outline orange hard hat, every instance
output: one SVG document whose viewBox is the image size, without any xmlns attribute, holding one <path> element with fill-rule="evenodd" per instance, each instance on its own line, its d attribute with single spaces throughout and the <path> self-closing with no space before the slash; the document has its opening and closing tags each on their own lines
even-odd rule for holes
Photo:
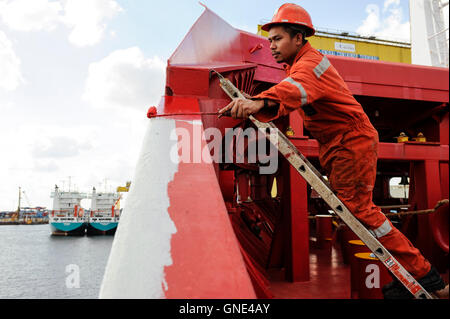
<svg viewBox="0 0 450 319">
<path fill-rule="evenodd" d="M 275 13 L 270 23 L 264 24 L 261 28 L 265 31 L 269 31 L 270 27 L 276 24 L 292 24 L 301 26 L 305 27 L 307 37 L 314 35 L 315 32 L 310 15 L 308 13 L 305 9 L 298 5 L 291 3 L 286 3 L 281 6 Z"/>
</svg>

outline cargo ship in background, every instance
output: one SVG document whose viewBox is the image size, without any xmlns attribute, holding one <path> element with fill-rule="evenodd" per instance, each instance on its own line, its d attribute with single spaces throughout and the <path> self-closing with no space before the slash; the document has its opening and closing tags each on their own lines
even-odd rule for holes
<svg viewBox="0 0 450 319">
<path fill-rule="evenodd" d="M 85 234 L 87 224 L 87 216 L 85 216 L 84 208 L 81 207 L 81 200 L 86 199 L 87 198 L 87 194 L 76 191 L 61 191 L 56 184 L 54 191 L 50 194 L 53 199 L 53 207 L 49 219 L 50 226 L 52 235 L 69 236 L 67 235 L 82 236 Z"/>
<path fill-rule="evenodd" d="M 168 60 L 164 95 L 159 105 L 148 113 L 149 123 L 127 203 L 110 254 L 99 294 L 100 298 L 249 299 L 255 298 L 304 299 L 382 299 L 381 287 L 392 280 L 387 270 L 368 250 L 352 231 L 330 212 L 330 208 L 283 157 L 279 155 L 277 172 L 263 175 L 258 172 L 265 162 L 252 162 L 244 155 L 243 161 L 235 157 L 225 163 L 211 160 L 217 151 L 236 150 L 239 136 L 226 140 L 226 130 L 251 127 L 250 122 L 211 116 L 230 102 L 213 71 L 219 72 L 240 90 L 253 96 L 286 79 L 284 68 L 275 62 L 270 51 L 270 43 L 264 35 L 238 30 L 206 7 L 204 11 Z M 418 50 L 441 48 L 440 40 L 445 31 L 429 28 L 440 24 L 435 0 L 415 0 L 410 2 L 412 27 L 426 19 L 420 38 L 413 33 L 411 43 L 401 43 L 343 33 L 319 32 L 309 41 L 325 55 L 340 74 L 357 101 L 361 104 L 380 136 L 376 184 L 373 191 L 373 201 L 437 269 L 448 283 L 449 269 L 449 86 L 448 47 L 436 58 L 437 64 L 425 65 L 416 59 Z M 319 146 L 304 127 L 299 113 L 293 112 L 273 122 L 323 175 L 318 158 Z M 220 132 L 221 146 L 206 141 L 210 132 Z M 257 141 L 247 136 L 245 147 L 249 150 Z M 424 4 L 428 11 L 423 18 L 413 18 L 415 13 L 424 13 Z M 185 155 L 186 148 L 197 153 Z M 173 138 L 176 131 L 184 135 Z"/>
<path fill-rule="evenodd" d="M 92 192 L 89 196 L 91 200 L 91 205 L 87 222 L 87 227 L 86 229 L 87 235 L 112 235 L 115 233 L 120 217 L 121 210 L 120 203 L 121 195 L 117 192 L 97 192 L 94 186 Z"/>
<path fill-rule="evenodd" d="M 114 235 L 117 228 L 122 210 L 120 206 L 123 202 L 131 184 L 131 182 L 127 182 L 125 186 L 121 186 L 117 187 L 115 192 L 97 192 L 95 187 L 93 187 L 92 193 L 88 194 L 77 191 L 67 191 L 62 191 L 56 184 L 54 192 L 50 193 L 53 200 L 53 208 L 49 214 L 49 221 L 52 235 L 61 235 L 65 236 L 72 235 L 80 236 L 89 235 Z M 82 207 L 81 201 L 85 199 L 91 199 L 91 205 L 89 209 Z"/>
</svg>

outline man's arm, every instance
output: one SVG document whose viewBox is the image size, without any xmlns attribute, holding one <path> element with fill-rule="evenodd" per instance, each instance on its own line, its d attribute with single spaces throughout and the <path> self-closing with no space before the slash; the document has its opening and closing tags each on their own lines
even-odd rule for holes
<svg viewBox="0 0 450 319">
<path fill-rule="evenodd" d="M 292 70 L 289 76 L 279 83 L 255 96 L 254 99 L 268 99 L 274 102 L 279 107 L 270 108 L 271 113 L 261 112 L 255 115 L 255 118 L 262 122 L 269 122 L 286 115 L 305 106 L 305 105 L 313 103 L 324 96 L 324 93 L 320 79 L 315 76 L 313 71 L 314 70 L 307 66 L 296 65 Z"/>
<path fill-rule="evenodd" d="M 221 114 L 230 111 L 232 117 L 236 119 L 238 118 L 247 119 L 251 115 L 258 113 L 259 114 L 266 114 L 269 116 L 275 116 L 278 114 L 278 110 L 279 104 L 273 100 L 267 99 L 257 99 L 253 100 L 249 99 L 246 100 L 242 99 L 235 99 L 225 107 L 218 112 Z"/>
</svg>

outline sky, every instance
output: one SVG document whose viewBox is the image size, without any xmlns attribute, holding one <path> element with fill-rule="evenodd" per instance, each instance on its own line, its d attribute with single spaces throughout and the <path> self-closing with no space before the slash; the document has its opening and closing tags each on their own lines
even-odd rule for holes
<svg viewBox="0 0 450 319">
<path fill-rule="evenodd" d="M 150 106 L 157 105 L 163 95 L 167 60 L 204 10 L 197 0 L 0 0 L 0 211 L 17 209 L 19 186 L 25 192 L 21 206 L 52 206 L 50 195 L 56 184 L 65 190 L 69 188 L 88 193 L 95 187 L 101 191 L 110 191 L 132 179 L 147 126 L 146 112 Z M 408 0 L 305 0 L 295 2 L 310 12 L 315 28 L 338 30 L 408 41 L 410 29 Z M 256 33 L 258 24 L 269 21 L 275 11 L 284 1 L 201 0 L 205 5 L 236 28 Z"/>
</svg>

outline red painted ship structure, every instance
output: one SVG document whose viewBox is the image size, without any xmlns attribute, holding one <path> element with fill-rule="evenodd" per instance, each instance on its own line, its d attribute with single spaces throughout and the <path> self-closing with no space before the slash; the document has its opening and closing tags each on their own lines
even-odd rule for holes
<svg viewBox="0 0 450 319">
<path fill-rule="evenodd" d="M 294 169 L 280 155 L 276 172 L 272 174 L 259 174 L 261 163 L 235 158 L 228 162 L 196 160 L 195 150 L 204 148 L 212 138 L 205 133 L 219 131 L 223 137 L 228 128 L 249 127 L 250 123 L 210 115 L 230 103 L 212 70 L 216 70 L 229 79 L 242 91 L 254 95 L 285 79 L 284 68 L 273 60 L 267 38 L 235 29 L 207 8 L 191 29 L 168 61 L 165 94 L 157 108 L 157 118 L 152 116 L 144 146 L 152 149 L 143 151 L 111 252 L 99 297 L 176 298 L 339 298 L 381 298 L 380 286 L 391 280 L 385 269 L 367 254 L 353 254 L 366 251 L 356 238 L 338 219 L 329 216 L 329 208 Z M 331 61 L 365 110 L 380 136 L 378 169 L 373 201 L 384 210 L 395 224 L 448 280 L 449 224 L 449 209 L 447 204 L 428 214 L 405 214 L 401 212 L 431 210 L 441 200 L 449 198 L 449 69 L 330 56 Z M 319 170 L 317 142 L 308 135 L 298 114 L 294 112 L 274 122 Z M 391 197 L 389 181 L 393 178 L 401 178 L 407 194 L 402 198 Z M 190 160 L 183 160 L 181 152 L 183 142 L 194 150 Z M 407 141 L 397 138 L 403 132 L 411 138 Z M 223 148 L 235 148 L 235 144 L 222 142 Z M 245 144 L 247 150 L 256 141 L 249 139 Z M 421 132 L 425 138 L 413 140 Z M 174 132 L 187 132 L 186 137 Z"/>
</svg>

